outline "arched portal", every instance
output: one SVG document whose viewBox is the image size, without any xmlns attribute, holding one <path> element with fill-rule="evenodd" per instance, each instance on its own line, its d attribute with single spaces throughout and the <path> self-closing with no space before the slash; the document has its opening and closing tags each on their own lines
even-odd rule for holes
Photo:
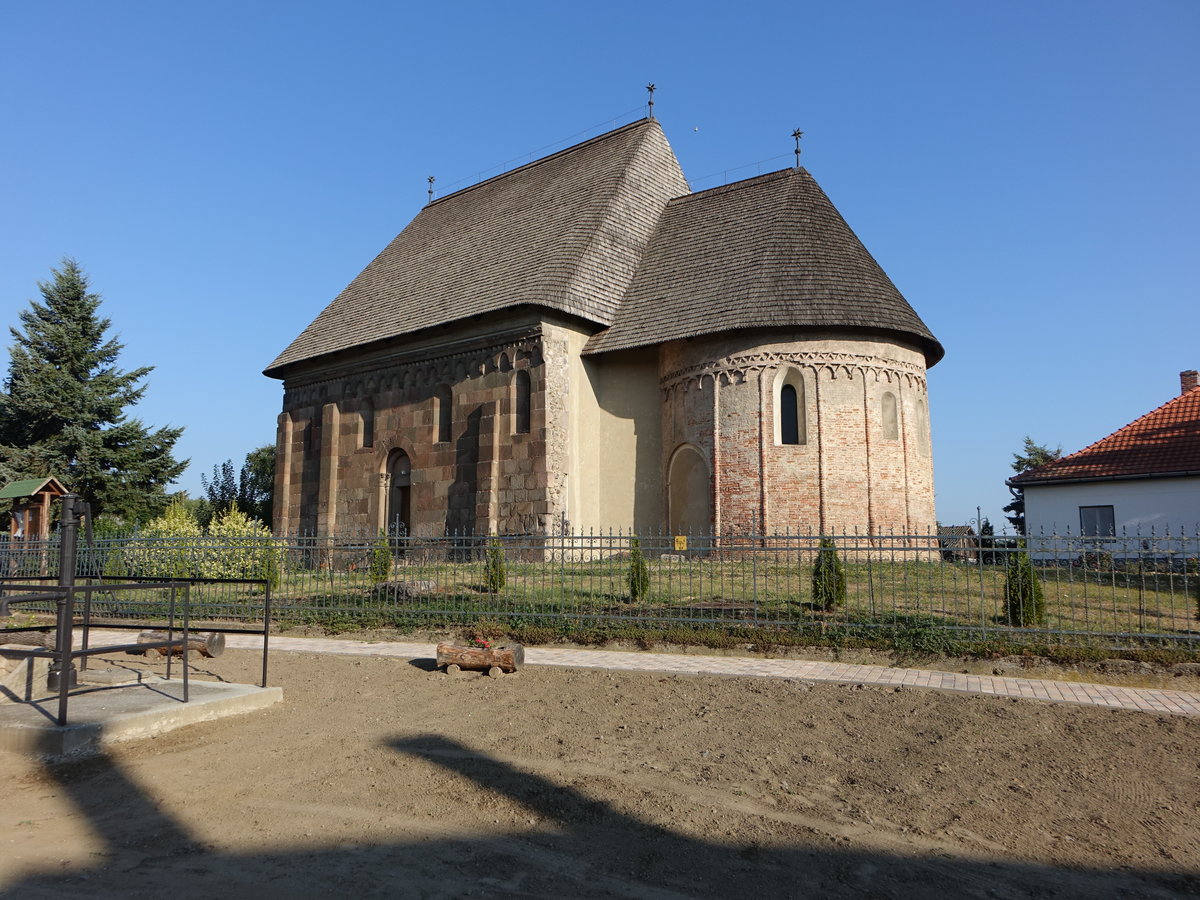
<svg viewBox="0 0 1200 900">
<path fill-rule="evenodd" d="M 387 467 L 388 481 L 386 527 L 390 534 L 405 535 L 411 533 L 411 459 L 403 449 L 395 449 L 388 456 Z"/>
<path fill-rule="evenodd" d="M 707 463 L 698 449 L 691 445 L 681 445 L 671 457 L 668 474 L 669 521 L 671 532 L 677 535 L 708 535 L 712 530 L 711 483 Z"/>
</svg>

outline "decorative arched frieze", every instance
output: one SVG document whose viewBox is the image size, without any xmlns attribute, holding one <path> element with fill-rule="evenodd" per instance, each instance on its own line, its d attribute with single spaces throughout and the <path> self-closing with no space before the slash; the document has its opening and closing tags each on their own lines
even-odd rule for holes
<svg viewBox="0 0 1200 900">
<path fill-rule="evenodd" d="M 750 374 L 761 374 L 764 370 L 788 366 L 810 371 L 817 375 L 824 374 L 828 379 L 863 377 L 906 383 L 910 387 L 925 390 L 925 368 L 913 363 L 879 357 L 847 353 L 808 351 L 763 351 L 749 354 L 742 354 L 678 369 L 668 373 L 659 380 L 664 389 L 683 384 L 685 391 L 689 385 L 699 386 L 704 378 L 720 375 L 725 383 L 743 383 Z"/>
</svg>

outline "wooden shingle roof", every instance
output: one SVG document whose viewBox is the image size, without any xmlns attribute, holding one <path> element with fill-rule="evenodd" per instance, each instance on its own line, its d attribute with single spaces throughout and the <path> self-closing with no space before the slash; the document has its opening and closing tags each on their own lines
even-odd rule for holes
<svg viewBox="0 0 1200 900">
<path fill-rule="evenodd" d="M 807 170 L 788 169 L 671 200 L 666 208 L 613 326 L 591 337 L 584 353 L 598 353 L 737 329 L 787 327 L 857 329 L 898 334 L 924 349 L 929 366 L 944 356 L 943 348 L 855 235 Z"/>
<path fill-rule="evenodd" d="M 1010 485 L 1025 486 L 1047 483 L 1112 479 L 1132 477 L 1175 477 L 1200 474 L 1200 387 L 1194 387 L 1106 437 L 1079 451 L 1037 468 L 1026 471 L 1009 480 Z"/>
<path fill-rule="evenodd" d="M 610 325 L 666 202 L 688 190 L 687 182 L 656 120 L 643 119 L 430 203 L 264 371 L 278 378 L 291 366 L 354 347 L 391 339 L 479 314 L 530 304 L 570 313 L 601 326 Z"/>
</svg>

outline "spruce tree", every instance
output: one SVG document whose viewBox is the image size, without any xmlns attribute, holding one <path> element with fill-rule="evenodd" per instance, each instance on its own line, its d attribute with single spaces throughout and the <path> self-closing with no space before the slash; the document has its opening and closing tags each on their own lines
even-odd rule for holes
<svg viewBox="0 0 1200 900">
<path fill-rule="evenodd" d="M 125 409 L 137 403 L 147 389 L 142 383 L 153 367 L 122 371 L 116 364 L 123 346 L 116 338 L 105 338 L 111 321 L 98 315 L 100 295 L 89 292 L 88 278 L 77 262 L 67 258 L 48 282 L 39 282 L 42 299 L 19 313 L 20 328 L 11 328 L 10 370 L 0 397 L 0 466 L 7 477 L 55 476 L 92 503 L 93 515 L 107 514 L 130 521 L 145 521 L 166 508 L 165 488 L 188 464 L 174 460 L 172 450 L 183 429 L 167 427 L 151 430 L 136 418 L 127 418 Z"/>
</svg>

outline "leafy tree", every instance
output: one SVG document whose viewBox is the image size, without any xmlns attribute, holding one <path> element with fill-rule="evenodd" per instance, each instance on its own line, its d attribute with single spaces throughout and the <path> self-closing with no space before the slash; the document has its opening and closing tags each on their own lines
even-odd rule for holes
<svg viewBox="0 0 1200 900">
<path fill-rule="evenodd" d="M 275 480 L 275 445 L 269 444 L 250 451 L 247 455 L 239 474 L 239 507 L 268 526 L 272 525 L 273 515 L 273 503 Z"/>
<path fill-rule="evenodd" d="M 56 476 L 91 503 L 93 513 L 142 523 L 167 507 L 166 486 L 184 470 L 188 461 L 176 461 L 171 453 L 183 429 L 166 427 L 153 430 L 124 412 L 140 400 L 147 387 L 142 383 L 153 367 L 122 371 L 116 364 L 123 346 L 116 338 L 105 338 L 112 321 L 99 316 L 100 295 L 89 292 L 88 278 L 76 261 L 65 258 L 51 281 L 39 283 L 42 299 L 19 313 L 20 328 L 11 328 L 10 367 L 0 398 L 0 467 L 6 477 Z"/>
<path fill-rule="evenodd" d="M 240 471 L 235 472 L 233 461 L 228 459 L 219 465 L 214 465 L 211 480 L 202 473 L 200 477 L 205 496 L 207 509 L 200 511 L 201 524 L 206 524 L 219 511 L 227 509 L 232 505 L 251 518 L 270 525 L 273 511 L 274 471 L 274 445 L 267 445 L 248 452 Z"/>
<path fill-rule="evenodd" d="M 1012 467 L 1015 472 L 1021 473 L 1057 460 L 1062 456 L 1061 446 L 1052 450 L 1045 446 L 1036 444 L 1030 436 L 1025 436 L 1022 453 L 1014 453 Z M 1002 509 L 1006 513 L 1012 513 L 1006 517 L 1018 534 L 1026 534 L 1025 505 L 1022 487 L 1009 485 L 1013 500 Z"/>
<path fill-rule="evenodd" d="M 814 606 L 829 612 L 845 604 L 847 593 L 846 577 L 843 565 L 832 539 L 822 538 L 819 544 L 819 551 L 811 574 L 811 586 Z"/>
</svg>

